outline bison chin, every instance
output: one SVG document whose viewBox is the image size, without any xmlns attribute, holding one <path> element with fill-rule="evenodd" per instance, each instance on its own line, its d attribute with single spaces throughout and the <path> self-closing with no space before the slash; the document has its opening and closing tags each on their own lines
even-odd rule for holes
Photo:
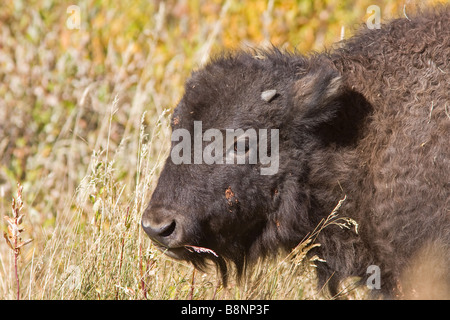
<svg viewBox="0 0 450 320">
<path fill-rule="evenodd" d="M 207 269 L 212 262 L 219 272 L 223 283 L 225 287 L 228 282 L 228 268 L 226 260 L 220 256 L 214 251 L 208 248 L 190 245 L 178 248 L 173 248 L 169 249 L 156 245 L 158 249 L 168 256 L 174 259 L 187 261 L 193 264 L 196 269 L 203 271 Z"/>
</svg>

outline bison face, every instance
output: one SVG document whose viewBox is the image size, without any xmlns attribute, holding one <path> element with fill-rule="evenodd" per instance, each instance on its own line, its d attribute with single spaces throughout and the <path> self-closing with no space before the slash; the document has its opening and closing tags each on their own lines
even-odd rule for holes
<svg viewBox="0 0 450 320">
<path fill-rule="evenodd" d="M 298 243 L 310 229 L 311 222 L 307 214 L 311 203 L 305 183 L 308 172 L 307 162 L 309 150 L 313 144 L 310 136 L 317 124 L 329 120 L 335 113 L 336 109 L 331 102 L 339 88 L 339 76 L 335 70 L 320 64 L 316 67 L 304 58 L 273 51 L 257 58 L 247 53 L 242 53 L 217 59 L 201 70 L 194 73 L 185 86 L 185 94 L 174 112 L 172 120 L 172 140 L 171 153 L 166 162 L 149 204 L 143 215 L 142 227 L 157 247 L 171 257 L 191 261 L 198 267 L 204 266 L 205 258 L 215 261 L 225 276 L 227 260 L 235 263 L 239 275 L 246 263 L 275 252 L 280 248 L 290 249 Z"/>
</svg>

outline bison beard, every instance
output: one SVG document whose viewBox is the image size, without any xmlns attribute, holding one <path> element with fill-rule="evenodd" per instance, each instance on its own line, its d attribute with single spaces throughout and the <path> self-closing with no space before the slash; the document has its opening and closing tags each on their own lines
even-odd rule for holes
<svg viewBox="0 0 450 320">
<path fill-rule="evenodd" d="M 192 261 L 196 267 L 203 268 L 209 259 L 216 263 L 226 282 L 229 261 L 236 266 L 238 276 L 245 274 L 246 267 L 259 258 L 269 257 L 282 250 L 289 251 L 316 228 L 319 222 L 330 214 L 339 199 L 346 198 L 339 211 L 340 215 L 358 221 L 358 233 L 332 225 L 322 230 L 317 239 L 320 244 L 311 254 L 317 254 L 327 262 L 318 264 L 319 285 L 327 284 L 332 294 L 336 294 L 339 281 L 350 276 L 367 277 L 367 268 L 375 264 L 381 272 L 381 292 L 389 297 L 409 297 L 420 288 L 404 273 L 418 274 L 422 264 L 421 253 L 432 247 L 444 297 L 449 297 L 450 229 L 449 201 L 450 135 L 449 97 L 450 11 L 448 6 L 442 6 L 407 19 L 397 19 L 379 29 L 363 30 L 331 51 L 308 56 L 276 50 L 224 54 L 192 74 L 185 87 L 185 94 L 173 114 L 172 130 L 187 129 L 192 135 L 194 121 L 201 121 L 203 129 L 279 129 L 279 169 L 274 175 L 260 175 L 261 164 L 175 164 L 168 158 L 142 220 L 142 226 L 157 247 L 172 257 Z M 402 278 L 408 280 L 402 288 Z"/>
</svg>

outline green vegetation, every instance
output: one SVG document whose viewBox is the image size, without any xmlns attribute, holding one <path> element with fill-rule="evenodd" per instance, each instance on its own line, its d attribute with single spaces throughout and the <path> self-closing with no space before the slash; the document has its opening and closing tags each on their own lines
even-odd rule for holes
<svg viewBox="0 0 450 320">
<path fill-rule="evenodd" d="M 170 139 L 169 121 L 171 110 L 183 94 L 183 84 L 191 72 L 219 50 L 274 45 L 303 52 L 322 49 L 351 34 L 367 18 L 366 9 L 371 4 L 380 5 L 382 21 L 403 15 L 403 1 L 371 0 L 341 1 L 334 0 L 236 1 L 169 0 L 165 1 L 110 1 L 83 0 L 75 3 L 51 0 L 17 1 L 2 3 L 0 14 L 0 213 L 10 216 L 11 200 L 17 192 L 17 181 L 22 185 L 24 238 L 34 241 L 22 247 L 18 261 L 18 280 L 21 299 L 250 299 L 315 299 L 325 297 L 314 288 L 314 277 L 308 261 L 300 266 L 291 256 L 266 265 L 259 265 L 245 283 L 223 288 L 213 269 L 208 273 L 194 272 L 192 266 L 167 258 L 153 247 L 140 228 L 140 218 L 150 196 L 167 153 Z M 15 299 L 17 294 L 15 264 L 16 256 L 3 240 L 0 244 L 0 298 Z M 68 9 L 73 3 L 79 7 L 79 21 L 75 12 Z M 362 298 L 363 291 L 350 293 L 349 298 Z M 2 219 L 0 228 L 7 233 L 8 222 Z M 413 11 L 415 6 L 409 2 L 407 9 Z M 70 27 L 79 22 L 79 29 Z"/>
</svg>

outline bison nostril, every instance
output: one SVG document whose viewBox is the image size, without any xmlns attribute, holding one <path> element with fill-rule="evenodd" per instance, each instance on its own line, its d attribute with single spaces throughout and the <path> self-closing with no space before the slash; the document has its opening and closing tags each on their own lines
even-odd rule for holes
<svg viewBox="0 0 450 320">
<path fill-rule="evenodd" d="M 175 220 L 171 220 L 157 224 L 153 223 L 148 219 L 142 219 L 142 225 L 144 230 L 151 239 L 164 246 L 170 246 L 172 242 L 176 242 L 179 235 L 177 231 L 177 224 Z"/>
<path fill-rule="evenodd" d="M 175 230 L 176 222 L 174 221 L 173 220 L 170 224 L 163 227 L 160 230 L 159 236 L 162 237 L 167 237 L 171 235 L 174 231 Z"/>
<path fill-rule="evenodd" d="M 178 220 L 179 216 L 172 210 L 159 207 L 155 208 L 147 208 L 143 215 L 141 222 L 142 227 L 152 241 L 153 241 L 161 246 L 169 248 L 174 246 L 178 246 L 183 235 L 182 223 Z"/>
</svg>

